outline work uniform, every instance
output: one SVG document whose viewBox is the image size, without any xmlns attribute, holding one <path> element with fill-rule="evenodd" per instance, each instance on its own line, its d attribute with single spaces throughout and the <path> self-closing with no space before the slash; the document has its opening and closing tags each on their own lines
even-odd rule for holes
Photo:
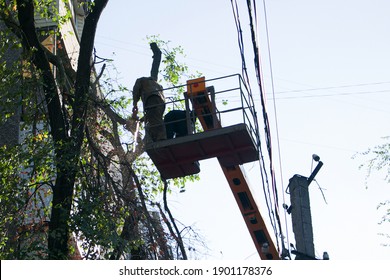
<svg viewBox="0 0 390 280">
<path fill-rule="evenodd" d="M 135 108 L 137 103 L 141 99 L 143 103 L 145 117 L 145 121 L 146 139 L 151 138 L 152 141 L 157 141 L 166 139 L 166 133 L 164 124 L 163 120 L 163 116 L 165 109 L 165 99 L 163 93 L 163 89 L 153 78 L 149 77 L 144 77 L 137 79 L 135 84 L 133 88 L 133 104 Z"/>
</svg>

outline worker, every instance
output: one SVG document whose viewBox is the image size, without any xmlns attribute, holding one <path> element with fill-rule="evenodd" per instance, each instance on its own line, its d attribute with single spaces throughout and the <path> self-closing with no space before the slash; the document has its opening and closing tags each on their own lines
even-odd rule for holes
<svg viewBox="0 0 390 280">
<path fill-rule="evenodd" d="M 145 116 L 145 136 L 146 142 L 153 142 L 162 140 L 166 139 L 166 133 L 164 124 L 163 120 L 163 116 L 165 109 L 165 99 L 163 93 L 163 88 L 157 82 L 154 78 L 150 77 L 143 77 L 138 79 L 137 79 L 135 84 L 133 88 L 133 113 L 132 115 L 133 119 L 137 119 L 138 108 L 137 105 L 138 101 L 141 99 L 143 103 L 144 112 Z"/>
</svg>

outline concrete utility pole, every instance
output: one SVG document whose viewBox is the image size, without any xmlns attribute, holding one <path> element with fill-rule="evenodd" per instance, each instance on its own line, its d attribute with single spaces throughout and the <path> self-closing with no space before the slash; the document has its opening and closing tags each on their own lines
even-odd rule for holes
<svg viewBox="0 0 390 280">
<path fill-rule="evenodd" d="M 314 160 L 319 161 L 317 166 L 309 178 L 299 175 L 295 175 L 290 179 L 288 187 L 290 191 L 291 208 L 287 211 L 291 211 L 293 231 L 295 236 L 296 246 L 296 251 L 292 253 L 296 254 L 296 260 L 315 259 L 315 253 L 313 237 L 313 231 L 311 213 L 309 192 L 308 188 L 310 184 L 314 179 L 315 176 L 323 165 L 318 156 L 313 155 Z"/>
</svg>

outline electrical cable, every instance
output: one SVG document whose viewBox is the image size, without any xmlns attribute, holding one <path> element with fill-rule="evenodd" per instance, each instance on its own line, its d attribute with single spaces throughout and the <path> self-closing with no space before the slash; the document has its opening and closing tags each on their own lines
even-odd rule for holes
<svg viewBox="0 0 390 280">
<path fill-rule="evenodd" d="M 237 1 L 235 0 L 235 5 L 233 4 L 233 0 L 231 0 L 231 3 L 235 22 L 238 36 L 238 44 L 240 52 L 242 64 L 242 76 L 244 80 L 246 86 L 249 90 L 249 92 L 251 92 L 250 83 L 249 77 L 247 71 L 245 56 L 244 47 L 244 43 L 242 34 L 242 30 L 239 16 L 238 7 Z"/>
<path fill-rule="evenodd" d="M 386 81 L 384 82 L 380 82 L 364 83 L 348 85 L 335 86 L 325 87 L 313 88 L 298 90 L 292 90 L 277 92 L 279 94 L 286 93 L 303 92 L 310 91 L 325 90 L 334 89 L 347 88 L 354 87 L 369 86 L 378 85 L 389 84 L 390 82 Z"/>
<path fill-rule="evenodd" d="M 238 43 L 241 56 L 242 64 L 242 73 L 244 84 L 248 91 L 250 99 L 252 103 L 251 105 L 254 105 L 252 92 L 251 90 L 249 77 L 247 71 L 245 56 L 244 47 L 241 24 L 239 16 L 238 5 L 236 1 L 231 0 L 231 4 L 237 30 L 238 38 Z M 265 168 L 264 155 L 263 157 L 262 147 L 258 133 L 257 134 L 257 142 L 259 149 L 259 158 L 261 165 L 260 171 L 265 199 L 271 224 L 275 233 L 277 239 L 277 234 L 275 218 L 274 214 L 270 205 L 271 197 L 270 199 L 269 184 L 268 179 L 267 172 Z M 256 131 L 259 131 L 258 127 L 257 116 L 255 119 Z"/>
<path fill-rule="evenodd" d="M 282 191 L 282 195 L 283 205 L 287 204 L 286 203 L 285 192 L 283 181 L 283 170 L 282 165 L 281 150 L 279 130 L 277 112 L 275 94 L 275 88 L 274 84 L 273 71 L 271 54 L 270 41 L 268 23 L 267 10 L 265 0 L 263 0 L 264 19 L 265 23 L 265 28 L 267 44 L 270 74 L 271 84 L 272 96 L 274 111 L 275 125 L 276 133 L 279 164 L 280 180 Z M 286 234 L 286 240 L 289 252 L 290 251 L 289 244 L 290 244 L 289 239 L 289 233 L 287 221 L 287 211 L 284 211 L 285 226 Z M 284 244 L 283 241 L 282 239 L 282 244 Z"/>
<path fill-rule="evenodd" d="M 279 211 L 278 192 L 276 185 L 276 181 L 273 161 L 271 136 L 268 115 L 266 111 L 265 100 L 265 96 L 263 88 L 262 75 L 260 60 L 259 50 L 256 38 L 256 34 L 254 28 L 252 12 L 251 4 L 251 0 L 247 0 L 248 13 L 249 15 L 252 41 L 254 56 L 254 61 L 257 80 L 260 91 L 262 109 L 263 115 L 263 119 L 265 126 L 265 134 L 267 142 L 267 147 L 269 156 L 270 164 L 270 174 L 271 174 L 274 208 L 275 213 L 279 232 L 282 239 L 281 246 L 282 244 L 282 255 L 286 251 L 285 248 L 283 238 L 282 229 Z M 255 21 L 257 26 L 257 13 L 255 10 Z M 255 8 L 255 0 L 253 0 Z M 278 243 L 278 237 L 277 240 Z"/>
</svg>

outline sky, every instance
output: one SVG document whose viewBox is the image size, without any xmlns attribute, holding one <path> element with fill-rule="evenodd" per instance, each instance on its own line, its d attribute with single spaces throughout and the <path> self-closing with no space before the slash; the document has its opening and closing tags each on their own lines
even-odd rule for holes
<svg viewBox="0 0 390 280">
<path fill-rule="evenodd" d="M 319 155 L 324 165 L 309 188 L 316 255 L 320 258 L 325 250 L 333 260 L 390 259 L 390 248 L 380 245 L 390 241 L 377 234 L 390 231 L 389 225 L 378 225 L 385 210 L 376 208 L 380 202 L 390 199 L 389 185 L 384 180 L 385 173 L 375 172 L 366 180 L 366 171 L 358 166 L 369 159 L 357 154 L 386 141 L 382 138 L 390 135 L 388 128 L 390 117 L 390 2 L 386 0 L 332 0 L 322 1 L 299 0 L 293 1 L 275 0 L 271 1 L 257 1 L 259 43 L 264 86 L 267 99 L 266 107 L 270 121 L 276 177 L 279 190 L 279 203 L 290 203 L 288 194 L 284 193 L 290 178 L 296 174 L 308 177 L 312 169 L 312 154 Z M 241 60 L 231 2 L 226 0 L 199 1 L 177 0 L 156 0 L 132 2 L 121 0 L 109 2 L 99 22 L 95 43 L 97 54 L 101 57 L 114 59 L 120 82 L 131 89 L 137 78 L 149 75 L 152 59 L 146 36 L 159 35 L 162 40 L 169 41 L 172 47 L 182 46 L 186 55 L 183 61 L 192 73 L 199 70 L 207 79 L 241 73 Z M 173 193 L 170 198 L 171 211 L 180 222 L 194 227 L 207 244 L 208 251 L 190 252 L 190 258 L 233 260 L 258 259 L 257 253 L 226 180 L 216 159 L 201 161 L 201 181 L 187 185 L 185 193 Z M 257 111 L 261 112 L 260 97 L 253 71 L 253 57 L 246 1 L 238 0 L 243 33 L 246 61 L 250 75 Z M 261 181 L 255 162 L 244 166 L 251 185 L 256 190 L 257 200 L 262 201 Z M 289 243 L 295 243 L 291 225 L 291 217 L 282 213 L 283 229 Z M 263 216 L 268 217 L 264 205 L 259 204 Z"/>
</svg>

